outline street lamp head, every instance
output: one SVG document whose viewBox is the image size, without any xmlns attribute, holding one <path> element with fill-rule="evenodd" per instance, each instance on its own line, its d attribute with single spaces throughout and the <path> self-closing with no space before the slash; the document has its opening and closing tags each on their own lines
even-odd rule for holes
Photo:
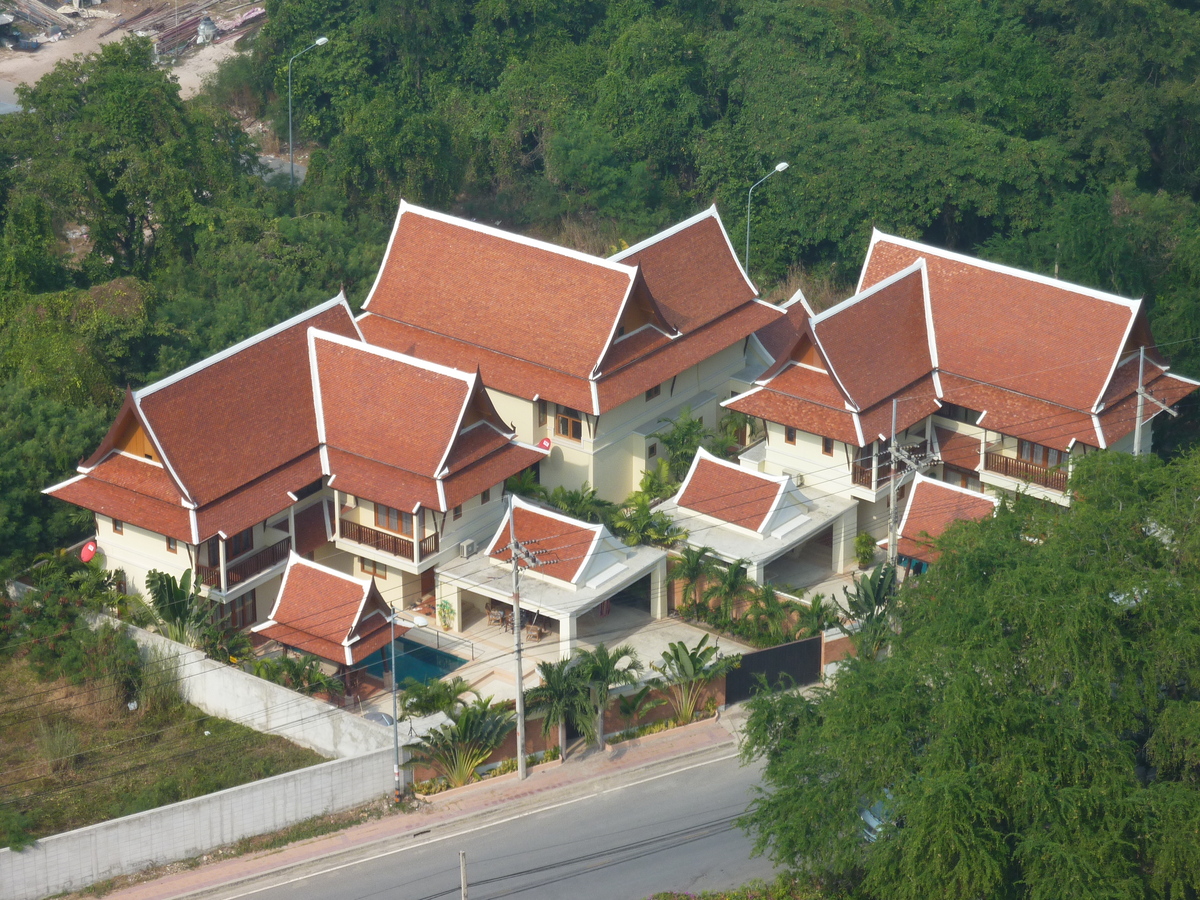
<svg viewBox="0 0 1200 900">
<path fill-rule="evenodd" d="M 317 38 L 315 42 L 315 46 L 322 46 L 328 43 L 329 39 L 325 36 L 322 36 Z"/>
<path fill-rule="evenodd" d="M 782 172 L 789 168 L 789 163 L 785 161 L 780 161 L 775 167 L 774 172 Z"/>
</svg>

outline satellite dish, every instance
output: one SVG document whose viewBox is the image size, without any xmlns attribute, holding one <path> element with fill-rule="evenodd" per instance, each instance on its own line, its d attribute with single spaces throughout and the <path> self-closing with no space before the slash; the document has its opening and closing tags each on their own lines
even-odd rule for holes
<svg viewBox="0 0 1200 900">
<path fill-rule="evenodd" d="M 81 548 L 80 555 L 80 559 L 85 563 L 92 561 L 98 550 L 98 545 L 94 540 L 90 540 Z"/>
<path fill-rule="evenodd" d="M 541 440 L 538 445 L 538 449 L 542 450 L 547 451 L 551 448 L 551 438 L 547 437 Z"/>
<path fill-rule="evenodd" d="M 426 627 L 429 623 L 428 619 L 424 616 L 420 615 L 415 615 L 413 618 L 413 622 L 415 626 L 420 627 Z"/>
</svg>

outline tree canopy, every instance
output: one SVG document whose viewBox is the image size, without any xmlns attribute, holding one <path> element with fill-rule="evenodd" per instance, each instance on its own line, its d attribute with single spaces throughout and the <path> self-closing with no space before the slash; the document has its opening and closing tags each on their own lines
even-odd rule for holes
<svg viewBox="0 0 1200 900">
<path fill-rule="evenodd" d="M 1155 459 L 1093 453 L 1081 461 L 1071 483 L 1077 502 L 1064 512 L 1020 503 L 981 523 L 958 523 L 939 540 L 942 556 L 926 575 L 905 585 L 895 609 L 896 632 L 879 658 L 850 660 L 839 670 L 835 688 L 811 696 L 760 694 L 753 702 L 746 754 L 766 759 L 766 787 L 745 819 L 759 846 L 779 862 L 864 897 L 1187 898 L 1200 890 L 1200 562 L 1197 527 L 1200 499 L 1200 454 L 1190 453 L 1166 466 Z M 881 809 L 883 826 L 867 841 L 860 809 Z"/>
</svg>

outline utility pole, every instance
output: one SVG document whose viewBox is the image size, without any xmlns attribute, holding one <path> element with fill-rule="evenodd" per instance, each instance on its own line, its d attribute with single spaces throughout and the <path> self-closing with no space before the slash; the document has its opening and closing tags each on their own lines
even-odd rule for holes
<svg viewBox="0 0 1200 900">
<path fill-rule="evenodd" d="M 522 630 L 519 581 L 520 577 L 520 560 L 524 560 L 530 566 L 538 565 L 539 561 L 518 542 L 515 531 L 515 494 L 510 494 L 510 545 L 512 569 L 512 595 L 513 617 L 512 621 L 514 637 L 516 689 L 516 711 L 518 778 L 523 781 L 527 775 L 525 714 L 523 687 L 522 654 L 521 634 Z"/>
<path fill-rule="evenodd" d="M 460 862 L 461 900 L 468 900 L 467 870 L 466 867 L 466 852 L 459 850 Z"/>
<path fill-rule="evenodd" d="M 1137 391 L 1137 400 L 1133 455 L 1140 456 L 1142 444 L 1142 429 L 1145 401 L 1148 400 L 1173 417 L 1178 417 L 1179 413 L 1156 398 L 1144 388 L 1145 347 L 1141 346 L 1139 353 L 1139 369 Z"/>
<path fill-rule="evenodd" d="M 911 470 L 918 469 L 930 462 L 928 455 L 918 459 L 906 449 L 897 445 L 897 424 L 898 400 L 893 398 L 892 406 L 891 443 L 891 476 L 889 484 L 889 519 L 888 562 L 893 566 L 897 564 L 898 550 L 898 536 L 899 516 L 897 508 L 898 481 Z M 906 467 L 902 472 L 898 463 L 903 463 Z"/>
</svg>

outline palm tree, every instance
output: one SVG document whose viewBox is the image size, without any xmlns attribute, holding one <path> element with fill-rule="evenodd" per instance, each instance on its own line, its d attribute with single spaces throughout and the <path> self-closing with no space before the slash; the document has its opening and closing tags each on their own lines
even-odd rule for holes
<svg viewBox="0 0 1200 900">
<path fill-rule="evenodd" d="M 650 436 L 661 443 L 666 451 L 671 479 L 679 483 L 685 478 L 698 449 L 702 446 L 711 447 L 715 437 L 714 432 L 704 426 L 702 419 L 692 416 L 690 407 L 683 407 L 675 420 L 661 420 L 671 426 Z"/>
<path fill-rule="evenodd" d="M 544 497 L 548 503 L 574 518 L 591 523 L 603 523 L 610 517 L 615 508 L 614 504 L 599 498 L 596 490 L 586 480 L 578 490 L 567 489 L 561 486 L 556 487 Z"/>
<path fill-rule="evenodd" d="M 870 574 L 854 579 L 853 588 L 843 588 L 845 601 L 844 610 L 846 616 L 859 624 L 858 630 L 850 636 L 860 657 L 875 658 L 886 642 L 891 628 L 891 620 L 898 584 L 895 567 L 889 563 L 876 567 Z"/>
<path fill-rule="evenodd" d="M 622 537 L 626 544 L 632 546 L 643 544 L 666 547 L 686 538 L 688 533 L 680 528 L 663 512 L 653 510 L 650 504 L 650 498 L 643 494 L 635 493 L 625 500 L 625 505 L 616 513 L 612 520 L 612 529 L 618 536 Z"/>
<path fill-rule="evenodd" d="M 431 715 L 437 712 L 443 712 L 452 717 L 468 704 L 463 698 L 470 693 L 478 700 L 480 696 L 460 675 L 447 680 L 432 680 L 423 682 L 411 677 L 406 678 L 399 686 L 403 696 L 402 705 L 405 716 L 422 716 Z"/>
<path fill-rule="evenodd" d="M 515 726 L 515 712 L 492 704 L 492 697 L 480 698 L 460 710 L 452 722 L 433 730 L 422 739 L 408 765 L 419 764 L 429 765 L 446 778 L 450 787 L 458 787 L 473 781 L 475 772 L 502 743 Z"/>
<path fill-rule="evenodd" d="M 285 655 L 280 657 L 259 659 L 254 662 L 253 671 L 256 676 L 281 685 L 302 694 L 309 695 L 322 692 L 335 696 L 344 695 L 345 688 L 340 679 L 323 671 L 319 658 L 311 654 L 305 654 L 298 656 Z"/>
<path fill-rule="evenodd" d="M 698 547 L 683 547 L 673 564 L 668 579 L 672 583 L 684 582 L 680 607 L 685 611 L 696 604 L 698 591 L 702 589 L 704 581 L 714 576 L 718 571 L 714 558 L 712 548 L 706 546 Z"/>
<path fill-rule="evenodd" d="M 798 605 L 792 601 L 780 599 L 774 586 L 767 584 L 761 586 L 752 594 L 750 606 L 746 612 L 744 618 L 755 625 L 773 644 L 788 640 L 796 631 L 791 619 L 798 612 Z"/>
<path fill-rule="evenodd" d="M 694 647 L 688 648 L 683 641 L 669 643 L 669 649 L 662 652 L 662 664 L 652 664 L 652 668 L 662 676 L 663 683 L 670 689 L 671 702 L 676 714 L 677 724 L 689 724 L 695 718 L 695 711 L 704 688 L 714 679 L 725 674 L 740 663 L 740 656 L 720 657 L 716 645 L 709 646 L 707 633 Z"/>
<path fill-rule="evenodd" d="M 580 652 L 576 658 L 581 678 L 588 687 L 590 711 L 593 717 L 592 733 L 598 749 L 605 750 L 603 718 L 608 706 L 613 688 L 637 683 L 641 668 L 641 664 L 632 645 L 622 645 L 610 651 L 602 642 L 591 650 Z"/>
<path fill-rule="evenodd" d="M 566 755 L 566 727 L 568 719 L 574 722 L 578 728 L 580 722 L 587 722 L 589 717 L 588 688 L 574 659 L 564 659 L 556 662 L 544 661 L 537 664 L 542 684 L 527 691 L 525 695 L 526 707 L 531 712 L 543 713 L 543 734 L 548 738 L 551 732 L 557 727 L 559 747 L 564 759 Z"/>
<path fill-rule="evenodd" d="M 505 483 L 505 489 L 510 493 L 533 499 L 540 499 L 545 496 L 545 490 L 537 480 L 537 473 L 532 466 L 508 478 Z"/>
<path fill-rule="evenodd" d="M 724 569 L 717 569 L 716 581 L 705 590 L 704 597 L 706 602 L 718 601 L 725 621 L 731 621 L 735 604 L 754 587 L 754 583 L 747 575 L 748 559 L 742 558 L 729 563 Z"/>
<path fill-rule="evenodd" d="M 211 613 L 207 604 L 198 592 L 198 585 L 192 583 L 192 571 L 188 568 L 178 581 L 170 574 L 152 570 L 146 576 L 146 585 L 151 597 L 151 603 L 142 605 L 150 617 L 153 629 L 170 640 L 195 648 L 201 648 L 204 641 L 204 633 L 211 620 Z"/>
<path fill-rule="evenodd" d="M 664 500 L 674 495 L 678 490 L 680 486 L 679 482 L 671 478 L 670 469 L 667 459 L 659 458 L 653 468 L 644 470 L 639 486 L 639 492 L 653 499 Z"/>
<path fill-rule="evenodd" d="M 618 695 L 618 703 L 619 713 L 627 726 L 627 730 L 632 730 L 637 724 L 638 719 L 647 712 L 668 702 L 663 697 L 653 698 L 649 696 L 654 687 L 652 684 L 647 684 L 635 693 Z"/>
<path fill-rule="evenodd" d="M 823 594 L 817 593 L 812 596 L 806 609 L 802 607 L 800 623 L 800 631 L 810 635 L 820 634 L 838 620 L 838 608 Z"/>
</svg>

